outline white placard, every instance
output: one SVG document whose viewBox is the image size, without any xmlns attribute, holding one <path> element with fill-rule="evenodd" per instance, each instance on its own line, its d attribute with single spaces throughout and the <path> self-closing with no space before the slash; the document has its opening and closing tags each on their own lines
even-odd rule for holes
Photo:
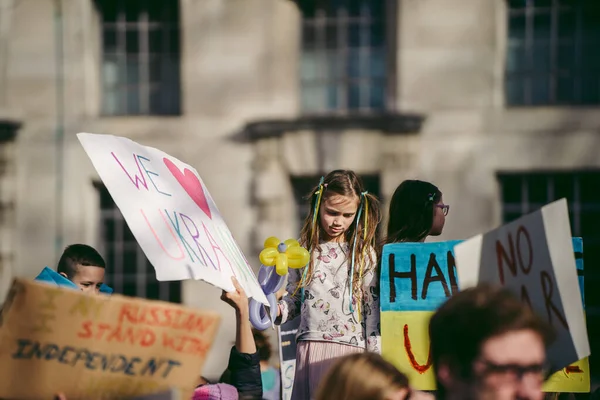
<svg viewBox="0 0 600 400">
<path fill-rule="evenodd" d="M 575 261 L 566 199 L 561 199 L 506 225 L 458 244 L 454 249 L 457 269 L 461 289 L 474 286 L 481 282 L 498 283 L 510 288 L 555 328 L 558 335 L 556 341 L 549 349 L 548 356 L 553 369 L 557 370 L 590 355 L 590 350 Z"/>
<path fill-rule="evenodd" d="M 141 145 L 126 138 L 108 135 L 80 133 L 77 136 L 136 239 L 156 271 L 157 280 L 164 281 L 194 279 L 203 280 L 227 291 L 234 291 L 230 276 L 235 276 L 244 288 L 248 296 L 268 306 L 268 302 L 251 268 L 224 221 L 201 178 L 194 168 L 159 150 Z"/>
</svg>

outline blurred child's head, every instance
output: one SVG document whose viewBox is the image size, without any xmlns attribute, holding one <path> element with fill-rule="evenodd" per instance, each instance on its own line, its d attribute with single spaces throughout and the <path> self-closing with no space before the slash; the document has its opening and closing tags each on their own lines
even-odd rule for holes
<svg viewBox="0 0 600 400">
<path fill-rule="evenodd" d="M 261 361 L 269 361 L 271 357 L 272 353 L 271 346 L 269 340 L 265 334 L 259 330 L 253 329 L 253 334 L 259 357 Z"/>
<path fill-rule="evenodd" d="M 74 244 L 67 247 L 64 251 L 58 263 L 57 272 L 77 285 L 82 291 L 90 293 L 98 294 L 101 286 L 104 282 L 105 268 L 105 262 L 101 255 L 92 247 L 82 244 Z"/>
<path fill-rule="evenodd" d="M 434 185 L 428 182 L 416 180 L 406 180 L 399 185 L 392 196 L 389 209 L 389 217 L 386 243 L 401 242 L 417 242 L 424 241 L 427 236 L 437 236 L 442 233 L 449 207 L 443 203 L 442 192 Z"/>
<path fill-rule="evenodd" d="M 393 365 L 383 359 L 380 355 L 375 353 L 366 352 L 351 355 L 340 358 L 328 372 L 321 382 L 317 392 L 316 400 L 334 399 L 341 400 L 403 400 L 407 399 L 410 391 L 407 377 L 396 369 Z"/>
<path fill-rule="evenodd" d="M 354 235 L 357 227 L 355 220 L 362 203 L 366 197 L 369 204 L 368 210 L 364 210 L 372 222 L 367 228 L 367 235 L 374 237 L 380 217 L 379 212 L 379 202 L 374 196 L 366 192 L 359 177 L 351 170 L 335 170 L 324 176 L 322 184 L 315 187 L 310 194 L 310 209 L 302 229 L 301 237 L 303 244 L 312 248 L 321 241 L 329 241 L 350 242 Z M 363 226 L 362 221 L 358 221 L 358 227 L 362 235 Z"/>
</svg>

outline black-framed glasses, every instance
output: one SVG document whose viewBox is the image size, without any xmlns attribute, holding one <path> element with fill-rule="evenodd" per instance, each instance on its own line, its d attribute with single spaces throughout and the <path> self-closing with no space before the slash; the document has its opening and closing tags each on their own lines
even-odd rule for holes
<svg viewBox="0 0 600 400">
<path fill-rule="evenodd" d="M 447 216 L 449 212 L 450 207 L 449 205 L 441 204 L 436 204 L 435 206 L 438 208 L 442 209 L 444 216 Z"/>
<path fill-rule="evenodd" d="M 517 364 L 513 363 L 501 364 L 494 363 L 488 360 L 481 359 L 477 361 L 485 367 L 481 375 L 487 376 L 492 375 L 497 375 L 513 381 L 521 381 L 525 377 L 534 377 L 542 382 L 546 380 L 550 375 L 550 369 L 548 365 L 544 363 L 538 363 L 526 365 Z"/>
</svg>

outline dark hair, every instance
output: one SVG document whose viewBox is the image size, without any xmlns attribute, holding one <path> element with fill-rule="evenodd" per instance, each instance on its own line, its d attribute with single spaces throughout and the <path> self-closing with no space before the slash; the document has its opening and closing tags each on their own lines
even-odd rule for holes
<svg viewBox="0 0 600 400">
<path fill-rule="evenodd" d="M 67 247 L 66 248 L 60 258 L 57 268 L 57 273 L 64 273 L 68 279 L 72 279 L 77 273 L 78 266 L 92 266 L 104 268 L 106 267 L 105 262 L 101 255 L 96 250 L 90 246 L 82 244 L 74 244 Z"/>
<path fill-rule="evenodd" d="M 268 361 L 271 357 L 272 351 L 271 346 L 268 339 L 264 333 L 255 329 L 252 330 L 254 339 L 256 345 L 260 360 L 263 361 Z"/>
<path fill-rule="evenodd" d="M 334 170 L 325 176 L 323 180 L 323 188 L 319 184 L 309 193 L 310 208 L 303 225 L 300 236 L 300 244 L 311 252 L 319 250 L 322 229 L 320 221 L 319 204 L 319 190 L 324 190 L 320 199 L 320 205 L 330 196 L 337 195 L 357 198 L 357 202 L 368 201 L 368 210 L 364 210 L 363 214 L 357 224 L 355 219 L 345 233 L 345 241 L 350 244 L 349 258 L 355 253 L 356 265 L 364 265 L 367 256 L 372 266 L 376 264 L 375 259 L 377 248 L 377 227 L 381 219 L 380 204 L 378 198 L 369 193 L 365 193 L 363 184 L 355 172 L 348 170 Z M 353 279 L 353 295 L 357 300 L 362 298 L 360 294 L 362 288 L 360 268 L 355 268 Z M 312 256 L 308 264 L 307 279 L 299 282 L 298 287 L 306 287 L 312 280 L 314 264 Z M 365 230 L 364 217 L 368 217 L 368 225 Z M 313 230 L 313 219 L 316 214 L 315 226 Z M 355 236 L 357 234 L 356 246 L 353 245 Z M 361 273 L 366 273 L 368 269 Z"/>
<path fill-rule="evenodd" d="M 434 216 L 434 206 L 441 200 L 442 194 L 440 190 L 434 185 L 428 182 L 416 180 L 406 180 L 398 186 L 393 195 L 390 204 L 386 243 L 407 242 L 419 242 L 428 236 L 432 228 Z"/>
<path fill-rule="evenodd" d="M 430 320 L 429 328 L 431 351 L 431 357 L 436 378 L 440 362 L 446 364 L 453 373 L 462 378 L 469 379 L 472 371 L 472 364 L 479 355 L 482 345 L 490 338 L 509 332 L 523 330 L 531 330 L 540 335 L 546 348 L 555 340 L 555 331 L 550 325 L 533 312 L 531 308 L 521 301 L 508 289 L 499 286 L 484 283 L 472 288 L 466 289 L 453 296 L 437 310 Z M 438 380 L 438 392 L 444 393 L 444 389 Z"/>
</svg>

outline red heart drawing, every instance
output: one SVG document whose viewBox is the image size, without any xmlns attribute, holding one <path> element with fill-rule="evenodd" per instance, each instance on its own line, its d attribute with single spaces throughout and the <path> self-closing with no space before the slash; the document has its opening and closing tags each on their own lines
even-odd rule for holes
<svg viewBox="0 0 600 400">
<path fill-rule="evenodd" d="M 162 158 L 164 163 L 175 178 L 191 198 L 208 217 L 212 219 L 212 214 L 204 193 L 202 184 L 198 178 L 193 172 L 186 168 L 185 168 L 183 174 L 180 170 L 173 162 L 166 158 Z"/>
</svg>

